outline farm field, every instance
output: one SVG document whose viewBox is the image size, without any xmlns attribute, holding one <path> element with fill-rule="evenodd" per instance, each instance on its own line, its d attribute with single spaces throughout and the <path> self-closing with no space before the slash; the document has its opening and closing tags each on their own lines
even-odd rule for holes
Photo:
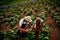
<svg viewBox="0 0 60 40">
<path fill-rule="evenodd" d="M 60 31 L 60 7 L 59 3 L 60 1 L 59 0 L 53 1 L 55 0 L 49 1 L 51 0 L 38 0 L 38 1 L 27 4 L 21 5 L 22 6 L 16 5 L 18 6 L 12 6 L 5 8 L 0 8 L 0 39 L 3 40 L 60 40 L 60 33 L 59 35 Z M 18 34 L 19 21 L 22 17 L 23 19 L 23 16 L 27 16 L 30 15 L 31 14 L 32 19 L 32 23 L 31 21 L 28 29 L 29 30 L 30 30 L 32 31 L 27 32 L 25 37 L 24 38 L 20 38 Z M 38 14 L 40 14 L 40 17 L 44 20 L 41 26 L 40 25 L 41 29 L 41 30 L 38 31 L 40 32 L 37 31 L 36 35 L 33 29 L 31 30 L 32 24 L 33 24 L 35 19 Z M 11 2 L 8 3 L 11 4 L 15 3 L 17 2 L 15 0 L 12 0 L 14 1 L 10 0 Z M 18 1 L 17 1 L 18 4 L 20 1 L 23 2 L 20 0 Z M 6 5 L 2 3 L 1 5 Z M 2 0 L 2 2 L 5 1 L 5 0 Z M 26 1 L 28 0 L 24 0 L 22 1 Z M 6 2 L 3 3 L 5 3 L 8 1 L 6 0 Z M 0 1 L 0 3 L 1 3 L 1 2 Z M 7 5 L 8 5 L 8 4 L 7 3 Z M 24 13 L 26 14 L 23 14 Z"/>
</svg>

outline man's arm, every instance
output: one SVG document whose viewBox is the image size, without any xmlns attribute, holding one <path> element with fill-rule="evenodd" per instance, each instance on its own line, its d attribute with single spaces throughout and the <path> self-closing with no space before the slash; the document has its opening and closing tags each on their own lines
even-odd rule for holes
<svg viewBox="0 0 60 40">
<path fill-rule="evenodd" d="M 27 29 L 29 27 L 29 23 L 27 23 L 24 29 Z"/>
<path fill-rule="evenodd" d="M 21 28 L 21 27 L 17 28 L 21 31 L 19 32 L 27 32 L 29 31 Z"/>
<path fill-rule="evenodd" d="M 29 26 L 30 25 L 25 25 L 27 26 L 23 29 L 27 29 Z"/>
</svg>

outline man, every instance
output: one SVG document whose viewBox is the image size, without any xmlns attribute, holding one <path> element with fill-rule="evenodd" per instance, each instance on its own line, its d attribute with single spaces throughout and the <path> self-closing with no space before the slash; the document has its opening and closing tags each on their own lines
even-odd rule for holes
<svg viewBox="0 0 60 40">
<path fill-rule="evenodd" d="M 23 18 L 19 21 L 19 27 L 18 28 L 20 37 L 24 37 L 25 36 L 25 32 L 29 32 L 30 31 L 26 29 L 29 27 L 29 22 L 31 22 L 32 21 L 30 16 L 27 16 Z"/>
</svg>

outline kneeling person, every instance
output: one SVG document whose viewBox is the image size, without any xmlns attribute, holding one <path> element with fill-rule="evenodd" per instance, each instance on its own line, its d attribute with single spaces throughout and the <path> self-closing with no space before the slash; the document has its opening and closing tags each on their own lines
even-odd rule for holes
<svg viewBox="0 0 60 40">
<path fill-rule="evenodd" d="M 30 16 L 27 16 L 23 18 L 19 21 L 19 27 L 18 28 L 20 37 L 24 37 L 26 32 L 28 32 L 30 31 L 26 29 L 29 27 L 29 23 L 32 21 Z"/>
</svg>

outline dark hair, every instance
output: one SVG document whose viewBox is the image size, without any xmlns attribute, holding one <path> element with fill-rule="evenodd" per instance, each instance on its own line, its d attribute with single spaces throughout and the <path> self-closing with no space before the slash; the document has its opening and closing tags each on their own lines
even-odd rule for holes
<svg viewBox="0 0 60 40">
<path fill-rule="evenodd" d="M 36 26 L 40 26 L 40 22 L 42 22 L 40 20 L 36 20 Z"/>
</svg>

